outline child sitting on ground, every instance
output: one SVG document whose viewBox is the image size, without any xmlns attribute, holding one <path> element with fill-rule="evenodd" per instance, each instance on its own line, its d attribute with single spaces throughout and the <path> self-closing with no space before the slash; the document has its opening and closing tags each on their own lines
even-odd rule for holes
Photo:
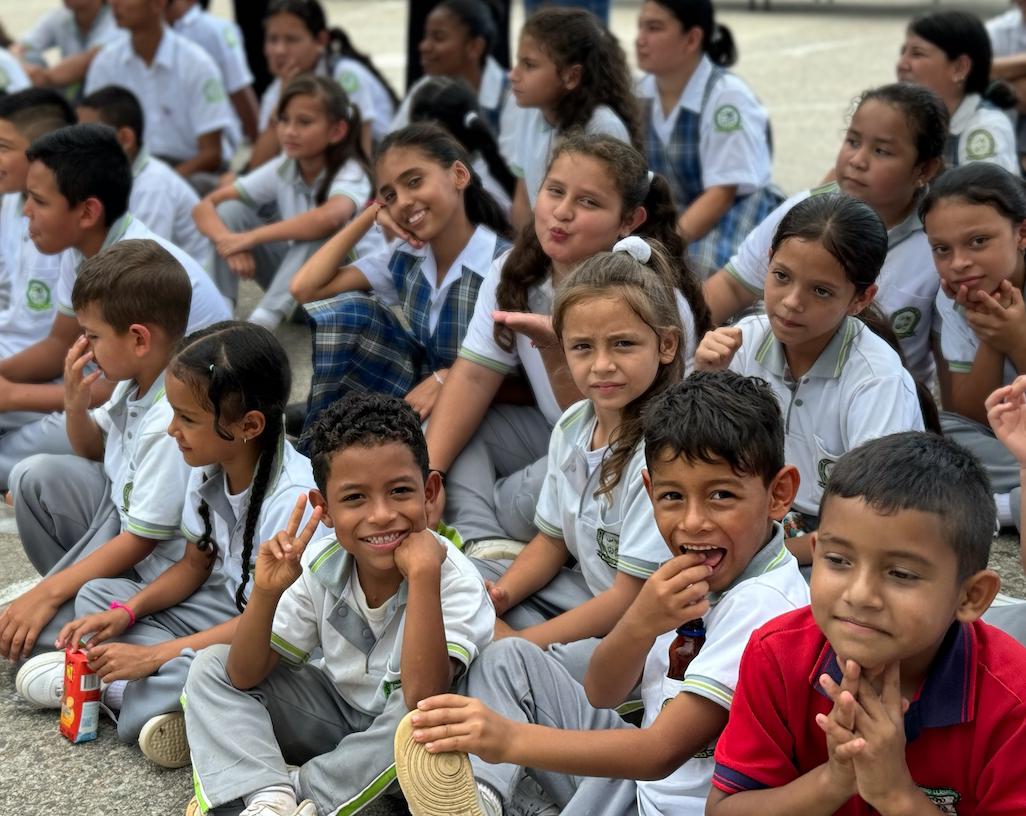
<svg viewBox="0 0 1026 816">
<path fill-rule="evenodd" d="M 303 496 L 286 528 L 259 548 L 250 598 L 229 646 L 213 646 L 200 653 L 189 672 L 183 702 L 194 770 L 196 804 L 202 812 L 231 803 L 262 816 L 311 816 L 315 813 L 354 813 L 387 791 L 395 776 L 392 740 L 399 721 L 420 698 L 446 691 L 490 640 L 495 618 L 482 582 L 472 564 L 445 539 L 426 528 L 428 511 L 440 488 L 439 474 L 429 471 L 426 445 L 416 412 L 396 397 L 351 395 L 327 408 L 311 430 L 311 462 L 317 487 L 309 496 L 316 509 L 300 532 Z M 334 530 L 334 536 L 309 543 L 320 519 Z M 314 650 L 323 651 L 323 661 L 307 663 Z M 232 728 L 224 728 L 224 714 L 231 711 Z"/>
<path fill-rule="evenodd" d="M 505 639 L 488 648 L 469 673 L 468 691 L 481 700 L 445 695 L 422 701 L 396 734 L 396 759 L 400 780 L 414 816 L 452 814 L 491 816 L 520 812 L 510 801 L 525 765 L 566 816 L 573 814 L 702 814 L 713 771 L 712 745 L 728 719 L 741 654 L 751 632 L 775 616 L 808 603 L 808 591 L 794 558 L 786 551 L 780 522 L 797 491 L 798 471 L 784 462 L 783 426 L 777 401 L 767 384 L 731 372 L 697 373 L 657 396 L 644 412 L 645 482 L 659 531 L 673 556 L 648 579 L 637 598 L 593 655 L 583 690 L 557 662 L 523 639 Z M 670 644 L 686 626 L 704 626 L 704 644 L 686 667 L 668 677 Z M 645 706 L 643 729 L 633 728 L 605 706 L 619 702 L 640 680 Z M 476 754 L 458 775 L 450 751 L 466 751 Z"/>
<path fill-rule="evenodd" d="M 715 749 L 716 769 L 707 814 L 797 814 L 1017 814 L 1026 812 L 1026 788 L 1022 783 L 1022 760 L 1026 747 L 1026 651 L 1005 634 L 978 620 L 997 592 L 1001 581 L 987 566 L 996 515 L 988 482 L 978 462 L 964 449 L 938 436 L 906 431 L 866 443 L 838 461 L 825 488 L 814 546 L 810 607 L 789 613 L 756 631 L 744 653 L 731 718 Z"/>
</svg>

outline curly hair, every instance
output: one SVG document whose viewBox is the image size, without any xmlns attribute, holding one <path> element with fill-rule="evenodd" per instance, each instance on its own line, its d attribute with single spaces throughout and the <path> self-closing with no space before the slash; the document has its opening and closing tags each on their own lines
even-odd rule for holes
<svg viewBox="0 0 1026 816">
<path fill-rule="evenodd" d="M 315 483 L 322 493 L 326 492 L 333 457 L 344 449 L 354 446 L 371 447 L 393 442 L 408 446 L 423 476 L 427 478 L 429 469 L 427 445 L 417 413 L 401 398 L 379 394 L 352 392 L 326 408 L 304 434 L 304 440 L 308 446 Z"/>
</svg>

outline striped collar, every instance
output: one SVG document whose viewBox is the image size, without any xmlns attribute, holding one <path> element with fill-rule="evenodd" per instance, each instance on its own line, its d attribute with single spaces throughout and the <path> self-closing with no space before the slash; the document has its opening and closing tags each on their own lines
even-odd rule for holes
<svg viewBox="0 0 1026 816">
<path fill-rule="evenodd" d="M 819 357 L 804 377 L 831 378 L 839 378 L 850 356 L 852 343 L 863 328 L 860 320 L 849 316 L 835 333 Z M 782 378 L 787 375 L 787 363 L 783 345 L 775 337 L 767 322 L 765 326 L 765 334 L 755 355 L 757 361 L 776 375 Z"/>
<path fill-rule="evenodd" d="M 788 563 L 791 556 L 784 544 L 784 536 L 782 524 L 774 521 L 772 525 L 772 533 L 769 540 L 752 558 L 741 573 L 725 588 L 719 592 L 711 591 L 707 597 L 712 607 L 727 594 L 741 583 L 746 580 L 764 575 Z"/>
</svg>

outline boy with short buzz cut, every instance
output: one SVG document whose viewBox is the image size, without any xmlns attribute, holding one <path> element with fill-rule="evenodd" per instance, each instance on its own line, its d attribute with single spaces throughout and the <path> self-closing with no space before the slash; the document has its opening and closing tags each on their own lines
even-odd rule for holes
<svg viewBox="0 0 1026 816">
<path fill-rule="evenodd" d="M 211 257 L 212 245 L 198 230 L 191 212 L 200 199 L 195 190 L 167 164 L 149 153 L 144 142 L 145 124 L 143 110 L 138 100 L 132 92 L 120 86 L 112 85 L 97 90 L 81 99 L 76 106 L 79 123 L 101 123 L 112 127 L 131 164 L 132 184 L 128 210 L 156 234 L 181 248 L 204 267 Z"/>
<path fill-rule="evenodd" d="M 868 442 L 843 456 L 833 468 L 822 498 L 821 522 L 813 544 L 811 607 L 782 616 L 754 633 L 745 652 L 731 718 L 716 747 L 716 772 L 707 812 L 711 816 L 738 814 L 840 814 L 844 815 L 1026 814 L 1023 758 L 1026 754 L 1026 650 L 1007 635 L 979 620 L 999 589 L 999 577 L 987 568 L 996 512 L 984 471 L 968 451 L 939 436 L 904 432 Z"/>
<path fill-rule="evenodd" d="M 378 395 L 351 395 L 327 408 L 308 432 L 316 490 L 309 495 L 316 511 L 300 533 L 301 498 L 288 528 L 259 548 L 252 592 L 231 645 L 203 649 L 191 667 L 183 699 L 197 795 L 189 811 L 245 812 L 254 816 L 305 816 L 355 813 L 389 790 L 395 780 L 393 737 L 399 721 L 419 699 L 446 691 L 491 640 L 496 616 L 476 568 L 446 539 L 426 528 L 429 509 L 442 487 L 438 471 L 429 471 L 427 448 L 416 412 L 400 399 Z M 334 535 L 309 543 L 319 520 L 334 530 Z M 222 727 L 225 711 L 231 711 L 232 729 Z M 318 648 L 324 660 L 307 662 Z"/>
<path fill-rule="evenodd" d="M 61 696 L 60 677 L 41 693 L 34 679 L 52 668 L 54 643 L 62 626 L 75 618 L 74 599 L 81 586 L 91 579 L 127 574 L 150 582 L 183 556 L 184 542 L 179 533 L 188 469 L 167 429 L 173 414 L 163 391 L 164 371 L 176 342 L 184 335 L 192 291 L 187 276 L 173 257 L 153 241 L 124 241 L 85 262 L 72 296 L 83 332 L 67 356 L 64 375 L 66 431 L 75 455 L 36 455 L 23 460 L 13 471 L 11 484 L 19 535 L 29 560 L 45 578 L 0 613 L 0 654 L 15 661 L 45 650 L 46 667 L 29 660 L 18 674 L 16 687 L 22 696 L 39 706 Z M 92 388 L 101 376 L 117 383 L 110 401 L 91 411 Z"/>
<path fill-rule="evenodd" d="M 467 686 L 476 699 L 447 695 L 424 700 L 400 728 L 396 743 L 397 770 L 414 816 L 453 814 L 492 816 L 521 812 L 514 793 L 526 768 L 563 814 L 617 816 L 636 813 L 702 816 L 713 770 L 712 747 L 728 718 L 741 654 L 751 632 L 774 616 L 806 605 L 809 591 L 793 556 L 786 550 L 780 520 L 787 513 L 798 486 L 797 469 L 784 463 L 784 438 L 779 405 L 766 383 L 726 371 L 697 373 L 666 390 L 645 409 L 644 426 L 647 471 L 643 472 L 657 525 L 672 557 L 649 577 L 633 604 L 593 653 L 583 689 L 555 659 L 524 639 L 497 640 L 471 668 Z M 678 628 L 701 617 L 706 640 L 679 679 L 668 677 L 670 645 Z M 642 729 L 631 727 L 611 709 L 640 682 L 644 708 Z M 455 782 L 447 751 L 465 751 L 475 755 Z"/>
<path fill-rule="evenodd" d="M 0 438 L 0 490 L 6 489 L 11 468 L 24 457 L 37 452 L 69 453 L 62 414 L 63 389 L 51 383 L 62 374 L 65 356 L 80 333 L 71 299 L 72 288 L 82 262 L 123 239 L 149 239 L 158 243 L 177 260 L 188 276 L 193 289 L 188 330 L 192 331 L 230 317 L 228 309 L 209 276 L 186 252 L 156 235 L 126 210 L 132 183 L 128 161 L 112 129 L 102 124 L 65 126 L 34 141 L 27 152 L 26 200 L 24 211 L 29 220 L 29 232 L 36 249 L 43 254 L 62 254 L 55 298 L 58 310 L 47 336 L 13 356 L 0 360 L 0 412 L 17 411 L 53 412 Z M 100 403 L 109 393 L 101 395 L 102 382 L 93 390 Z"/>
</svg>

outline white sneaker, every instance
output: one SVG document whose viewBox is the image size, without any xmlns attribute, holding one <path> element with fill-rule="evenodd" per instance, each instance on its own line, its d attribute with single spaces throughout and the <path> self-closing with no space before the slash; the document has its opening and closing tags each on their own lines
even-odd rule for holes
<svg viewBox="0 0 1026 816">
<path fill-rule="evenodd" d="M 279 313 L 259 306 L 253 310 L 248 318 L 248 322 L 259 325 L 273 332 L 279 326 L 284 317 Z"/>
<path fill-rule="evenodd" d="M 65 656 L 64 652 L 56 651 L 41 654 L 26 661 L 19 670 L 16 676 L 16 692 L 35 709 L 60 709 L 63 697 L 63 691 Z"/>
<path fill-rule="evenodd" d="M 303 800 L 295 809 L 283 810 L 275 807 L 269 803 L 259 803 L 244 809 L 238 816 L 317 816 L 315 805 L 311 800 Z"/>
<path fill-rule="evenodd" d="M 184 714 L 180 712 L 171 712 L 154 717 L 148 720 L 141 729 L 138 743 L 143 754 L 157 765 L 169 768 L 179 768 L 189 764 L 190 760 L 189 746 L 186 738 Z"/>
</svg>

